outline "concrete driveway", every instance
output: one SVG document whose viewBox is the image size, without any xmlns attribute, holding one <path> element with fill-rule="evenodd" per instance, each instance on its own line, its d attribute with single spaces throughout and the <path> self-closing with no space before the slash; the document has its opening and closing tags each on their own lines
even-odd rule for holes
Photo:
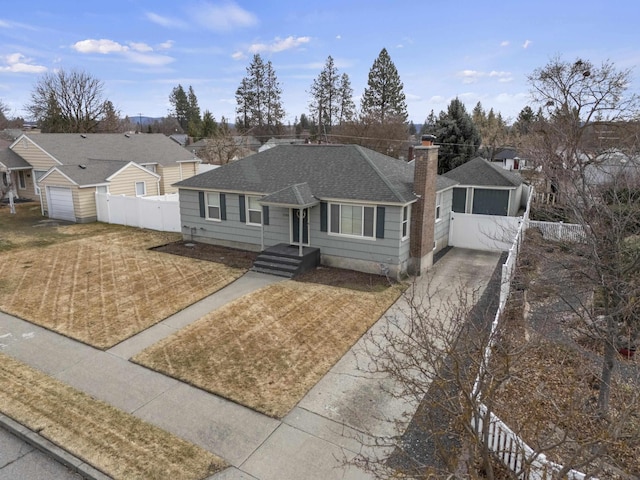
<svg viewBox="0 0 640 480">
<path fill-rule="evenodd" d="M 357 366 L 368 360 L 361 340 L 355 345 L 281 422 L 226 400 L 128 362 L 128 358 L 165 335 L 199 318 L 207 308 L 215 308 L 221 302 L 279 279 L 250 272 L 239 280 L 199 303 L 166 320 L 152 331 L 144 332 L 105 353 L 7 315 L 0 314 L 0 334 L 4 340 L 2 351 L 73 386 L 205 448 L 226 460 L 232 467 L 214 476 L 216 480 L 243 479 L 290 480 L 370 479 L 368 474 L 347 463 L 364 449 L 360 440 L 365 434 L 390 435 L 398 433 L 386 419 L 401 419 L 403 414 L 413 414 L 417 405 L 393 398 L 387 392 L 394 387 L 392 380 L 364 374 Z M 418 293 L 429 284 L 438 291 L 438 301 L 444 302 L 453 298 L 458 287 L 481 294 L 496 267 L 500 254 L 458 249 L 451 249 L 426 276 L 417 279 L 414 287 Z M 402 297 L 373 328 L 403 313 L 405 306 Z"/>
</svg>

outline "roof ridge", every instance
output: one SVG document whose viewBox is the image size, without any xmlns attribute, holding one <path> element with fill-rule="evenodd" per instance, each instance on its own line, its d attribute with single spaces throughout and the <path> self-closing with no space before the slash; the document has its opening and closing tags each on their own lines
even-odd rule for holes
<svg viewBox="0 0 640 480">
<path fill-rule="evenodd" d="M 404 198 L 400 194 L 394 187 L 389 180 L 386 175 L 383 175 L 379 168 L 374 164 L 372 160 L 367 154 L 364 150 L 362 146 L 358 145 L 352 145 L 357 149 L 377 175 L 389 189 L 398 201 L 404 202 Z M 380 155 L 379 152 L 374 152 Z M 373 150 L 368 150 L 373 152 Z"/>
</svg>

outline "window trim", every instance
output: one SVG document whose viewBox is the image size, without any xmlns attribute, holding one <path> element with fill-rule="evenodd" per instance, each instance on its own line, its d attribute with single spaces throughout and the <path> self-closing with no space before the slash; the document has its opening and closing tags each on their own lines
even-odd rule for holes
<svg viewBox="0 0 640 480">
<path fill-rule="evenodd" d="M 135 196 L 137 197 L 141 197 L 146 196 L 147 192 L 146 186 L 146 182 L 144 181 L 135 181 L 134 190 L 135 188 Z M 141 183 L 143 188 L 143 193 L 141 194 L 138 193 L 138 187 Z"/>
<path fill-rule="evenodd" d="M 436 192 L 435 205 L 435 211 L 434 213 L 435 217 L 435 221 L 436 223 L 441 221 L 442 219 L 442 215 L 441 217 L 442 210 L 441 206 L 442 202 L 442 192 Z"/>
<path fill-rule="evenodd" d="M 262 206 L 258 204 L 256 208 L 251 208 L 252 201 L 258 202 L 261 197 L 257 196 L 246 195 L 245 207 L 246 217 L 245 216 L 246 221 L 245 224 L 251 226 L 262 226 L 263 219 L 263 215 Z M 260 217 L 260 223 L 251 222 L 251 212 L 255 212 L 259 213 Z"/>
<path fill-rule="evenodd" d="M 372 205 L 353 204 L 345 203 L 332 202 L 328 204 L 328 225 L 327 234 L 333 236 L 337 236 L 357 239 L 370 240 L 376 240 L 377 216 L 377 208 Z M 353 207 L 360 207 L 361 211 L 361 235 L 342 233 L 342 206 Z M 370 232 L 371 230 L 371 236 L 365 235 L 365 208 L 370 208 L 372 211 Z M 337 231 L 334 231 L 333 218 L 332 212 L 334 206 L 339 208 Z"/>
<path fill-rule="evenodd" d="M 401 241 L 405 241 L 409 238 L 410 234 L 411 210 L 410 205 L 406 205 L 402 208 L 401 235 Z M 406 211 L 406 217 L 404 216 Z"/>
<path fill-rule="evenodd" d="M 205 192 L 205 219 L 211 221 L 222 222 L 222 210 L 220 196 L 220 192 Z M 210 216 L 210 208 L 212 207 L 218 209 L 218 218 Z M 209 203 L 209 197 L 214 195 L 217 199 L 217 203 Z"/>
</svg>

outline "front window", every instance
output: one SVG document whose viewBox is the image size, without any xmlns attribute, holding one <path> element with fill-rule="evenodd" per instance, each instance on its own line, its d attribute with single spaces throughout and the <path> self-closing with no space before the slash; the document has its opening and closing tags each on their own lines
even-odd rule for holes
<svg viewBox="0 0 640 480">
<path fill-rule="evenodd" d="M 374 238 L 375 211 L 374 207 L 356 205 L 336 204 L 330 204 L 330 232 L 334 234 Z"/>
<path fill-rule="evenodd" d="M 406 207 L 403 207 L 402 230 L 402 240 L 404 240 L 408 238 L 409 234 L 409 229 L 410 207 L 408 206 L 404 206 Z"/>
<path fill-rule="evenodd" d="M 253 197 L 249 196 L 247 203 L 247 223 L 250 224 L 261 225 L 262 221 L 262 209 L 259 203 L 259 197 Z"/>
<path fill-rule="evenodd" d="M 146 186 L 145 182 L 136 182 L 135 185 L 136 196 L 142 196 L 146 195 Z"/>
<path fill-rule="evenodd" d="M 20 189 L 24 189 L 26 188 L 26 184 L 25 175 L 24 171 L 19 171 L 18 174 L 19 187 Z"/>
<path fill-rule="evenodd" d="M 436 192 L 436 197 L 435 216 L 435 220 L 437 221 L 441 220 L 441 194 L 439 191 L 437 194 Z"/>
<path fill-rule="evenodd" d="M 207 218 L 213 220 L 221 220 L 220 195 L 219 193 L 206 193 L 207 204 L 207 208 L 206 210 L 207 214 Z"/>
</svg>

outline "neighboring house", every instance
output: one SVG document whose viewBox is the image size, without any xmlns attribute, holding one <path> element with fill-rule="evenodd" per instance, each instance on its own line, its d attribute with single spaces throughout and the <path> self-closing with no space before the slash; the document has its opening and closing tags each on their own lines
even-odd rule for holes
<svg viewBox="0 0 640 480">
<path fill-rule="evenodd" d="M 18 196 L 41 201 L 44 215 L 80 222 L 88 222 L 96 220 L 95 192 L 130 195 L 160 195 L 177 192 L 173 183 L 197 174 L 199 160 L 163 134 L 22 134 L 9 148 L 31 167 L 24 172 L 24 183 L 18 183 Z"/>
<path fill-rule="evenodd" d="M 84 164 L 74 165 L 61 165 L 52 167 L 39 179 L 39 185 L 41 192 L 41 202 L 43 214 L 52 218 L 81 223 L 93 222 L 97 220 L 95 193 L 109 193 L 113 195 L 138 196 L 159 195 L 160 176 L 135 163 L 116 160 L 87 160 Z"/>
<path fill-rule="evenodd" d="M 261 252 L 271 247 L 296 245 L 301 257 L 306 248 L 318 250 L 322 264 L 373 273 L 387 273 L 395 278 L 410 273 L 418 274 L 430 267 L 434 251 L 446 245 L 452 188 L 457 182 L 437 175 L 437 150 L 427 138 L 421 146 L 415 148 L 415 163 L 410 164 L 355 145 L 281 145 L 191 178 L 178 182 L 181 219 L 184 239 Z"/>
<path fill-rule="evenodd" d="M 516 149 L 510 147 L 506 147 L 501 149 L 494 157 L 494 163 L 501 164 L 503 169 L 510 170 L 519 170 L 525 168 L 526 161 L 518 157 Z"/>
<path fill-rule="evenodd" d="M 20 193 L 25 191 L 27 187 L 27 182 L 31 175 L 31 166 L 22 158 L 7 147 L 0 149 L 0 180 L 4 188 L 0 189 L 8 192 L 12 192 L 14 197 L 21 197 Z"/>
<path fill-rule="evenodd" d="M 479 157 L 477 157 L 444 174 L 444 176 L 459 183 L 453 190 L 453 198 L 452 211 L 459 213 L 512 216 L 516 216 L 522 207 L 523 189 L 523 181 L 519 173 L 503 169 L 502 167 Z"/>
<path fill-rule="evenodd" d="M 258 152 L 262 152 L 280 145 L 297 145 L 306 143 L 306 139 L 296 138 L 276 138 L 272 137 L 266 142 L 258 148 Z"/>
<path fill-rule="evenodd" d="M 617 184 L 620 188 L 627 182 L 640 182 L 640 156 L 632 157 L 618 150 L 610 150 L 599 155 L 591 162 L 584 166 L 584 176 L 586 184 L 591 186 L 611 184 Z"/>
</svg>

